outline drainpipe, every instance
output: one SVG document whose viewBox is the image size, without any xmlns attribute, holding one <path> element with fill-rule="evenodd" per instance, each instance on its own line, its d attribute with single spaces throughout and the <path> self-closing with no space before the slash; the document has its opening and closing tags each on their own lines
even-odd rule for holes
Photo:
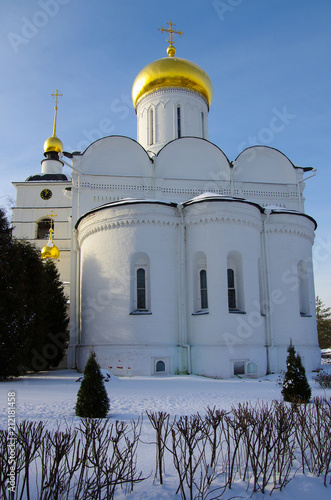
<svg viewBox="0 0 331 500">
<path fill-rule="evenodd" d="M 152 151 L 147 151 L 148 155 L 149 154 L 152 166 L 151 188 L 152 192 L 151 194 L 152 194 L 153 199 L 155 199 L 155 180 L 156 162 L 156 158 L 157 160 L 156 154 Z"/>
<path fill-rule="evenodd" d="M 191 373 L 191 345 L 187 344 L 183 344 L 182 348 L 183 347 L 187 349 L 187 370 L 190 375 Z"/>
<path fill-rule="evenodd" d="M 69 347 L 72 348 L 72 355 L 71 366 L 68 368 L 77 368 L 77 347 L 80 343 L 78 338 L 80 330 L 79 321 L 79 275 L 80 271 L 79 266 L 79 249 L 77 237 L 78 234 L 76 229 L 72 229 L 72 234 L 71 255 L 70 259 L 71 273 L 71 281 L 72 285 L 70 291 L 70 338 Z"/>
<path fill-rule="evenodd" d="M 317 169 L 313 168 L 313 173 L 307 177 L 302 179 L 297 182 L 298 197 L 299 205 L 299 211 L 302 212 L 302 194 L 300 187 L 300 183 L 304 182 L 309 179 L 315 176 L 317 171 Z"/>
<path fill-rule="evenodd" d="M 262 222 L 263 226 L 262 235 L 262 247 L 264 278 L 265 297 L 266 301 L 265 314 L 266 323 L 265 321 L 266 331 L 266 343 L 267 365 L 267 373 L 271 373 L 270 351 L 272 351 L 274 347 L 274 340 L 273 327 L 271 319 L 270 304 L 270 268 L 268 247 L 267 236 L 267 231 L 266 227 L 271 213 L 271 209 L 265 209 L 265 213 L 262 216 Z"/>
</svg>

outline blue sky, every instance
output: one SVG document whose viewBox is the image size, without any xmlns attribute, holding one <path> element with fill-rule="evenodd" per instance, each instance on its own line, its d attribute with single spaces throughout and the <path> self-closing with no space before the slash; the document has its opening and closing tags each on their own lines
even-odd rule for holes
<svg viewBox="0 0 331 500">
<path fill-rule="evenodd" d="M 58 88 L 63 94 L 59 106 L 57 134 L 63 142 L 65 150 L 80 150 L 101 136 L 117 134 L 136 138 L 136 118 L 131 102 L 131 87 L 136 74 L 148 63 L 166 55 L 165 35 L 156 30 L 171 20 L 186 34 L 176 42 L 177 55 L 196 62 L 209 74 L 215 90 L 209 117 L 209 138 L 223 150 L 230 160 L 234 160 L 241 150 L 252 144 L 264 144 L 279 149 L 297 165 L 317 167 L 317 175 L 306 182 L 306 211 L 317 220 L 315 251 L 315 276 L 316 292 L 326 304 L 331 306 L 331 205 L 330 188 L 331 182 L 329 152 L 331 124 L 330 94 L 331 2 L 327 0 L 176 0 L 115 0 L 2 0 L 0 26 L 1 45 L 0 114 L 1 158 L 0 163 L 0 205 L 9 207 L 15 199 L 15 191 L 10 182 L 24 180 L 30 175 L 40 171 L 40 162 L 43 158 L 43 143 L 52 133 L 54 103 L 50 95 Z M 283 130 L 275 132 L 271 125 L 277 112 L 285 116 Z"/>
</svg>

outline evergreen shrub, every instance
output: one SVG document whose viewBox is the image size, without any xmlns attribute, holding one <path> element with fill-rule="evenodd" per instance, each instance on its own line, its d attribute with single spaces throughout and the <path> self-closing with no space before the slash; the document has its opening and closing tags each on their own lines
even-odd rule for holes
<svg viewBox="0 0 331 500">
<path fill-rule="evenodd" d="M 286 365 L 287 368 L 284 377 L 282 393 L 284 401 L 294 403 L 308 403 L 311 397 L 311 389 L 308 382 L 304 366 L 302 365 L 302 361 L 300 355 L 296 353 L 295 349 L 291 341 L 287 351 L 288 353 Z"/>
<path fill-rule="evenodd" d="M 84 370 L 84 376 L 79 390 L 77 396 L 77 400 L 75 408 L 75 415 L 86 418 L 105 418 L 107 415 L 110 408 L 110 403 L 98 362 L 97 363 L 95 351 L 91 350 L 90 355 Z"/>
</svg>

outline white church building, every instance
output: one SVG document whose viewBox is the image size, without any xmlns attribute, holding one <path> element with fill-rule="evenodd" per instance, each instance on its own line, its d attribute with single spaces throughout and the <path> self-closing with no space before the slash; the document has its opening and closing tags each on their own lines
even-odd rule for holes
<svg viewBox="0 0 331 500">
<path fill-rule="evenodd" d="M 118 376 L 189 373 L 211 377 L 259 376 L 284 370 L 290 338 L 301 356 L 306 369 L 310 371 L 320 367 L 320 351 L 317 338 L 312 253 L 316 223 L 304 210 L 304 182 L 311 169 L 297 166 L 280 151 L 266 146 L 257 146 L 246 149 L 234 160 L 230 161 L 220 148 L 208 140 L 208 114 L 212 99 L 212 84 L 207 74 L 194 63 L 176 56 L 170 23 L 170 44 L 167 57 L 154 61 L 141 70 L 133 83 L 132 97 L 137 116 L 137 140 L 120 136 L 105 137 L 92 143 L 84 152 L 65 153 L 56 133 L 56 113 L 53 134 L 45 143 L 45 154 L 40 173 L 29 176 L 25 182 L 16 182 L 17 202 L 14 211 L 14 236 L 31 240 L 57 260 L 62 279 L 70 295 L 70 343 L 67 355 L 68 367 L 83 370 L 91 348 L 95 350 L 100 365 Z M 71 179 L 62 173 L 64 162 L 72 168 Z M 54 227 L 53 241 L 48 235 L 52 223 Z M 53 245 L 59 249 L 60 255 L 52 255 Z"/>
</svg>

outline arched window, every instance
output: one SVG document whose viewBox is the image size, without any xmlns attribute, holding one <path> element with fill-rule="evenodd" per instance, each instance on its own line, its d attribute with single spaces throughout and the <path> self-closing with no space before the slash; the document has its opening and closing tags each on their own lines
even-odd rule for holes
<svg viewBox="0 0 331 500">
<path fill-rule="evenodd" d="M 208 305 L 207 286 L 207 273 L 205 269 L 204 269 L 200 271 L 200 302 L 201 310 L 208 309 Z"/>
<path fill-rule="evenodd" d="M 160 361 L 157 361 L 156 365 L 155 370 L 157 373 L 161 372 L 165 372 L 165 362 L 162 360 L 158 360 Z"/>
<path fill-rule="evenodd" d="M 207 277 L 207 259 L 205 253 L 201 251 L 199 251 L 194 254 L 193 259 L 193 268 L 192 266 L 193 274 L 192 276 L 193 280 L 193 292 L 192 296 L 193 300 L 193 315 L 198 314 L 208 314 L 208 300 Z"/>
<path fill-rule="evenodd" d="M 150 263 L 148 255 L 143 252 L 137 252 L 131 256 L 130 275 L 132 278 L 130 281 L 130 314 L 151 314 L 150 307 L 151 309 L 150 282 Z"/>
<path fill-rule="evenodd" d="M 177 106 L 177 137 L 180 138 L 181 138 L 182 135 L 181 130 L 181 110 L 180 106 Z"/>
<path fill-rule="evenodd" d="M 227 278 L 228 300 L 228 304 L 229 312 L 239 312 L 243 313 L 245 309 L 244 292 L 243 267 L 242 262 L 242 258 L 241 254 L 237 251 L 230 251 L 227 257 Z"/>
<path fill-rule="evenodd" d="M 151 108 L 149 111 L 149 142 L 148 140 L 149 145 L 152 145 L 154 142 L 154 110 Z"/>
<path fill-rule="evenodd" d="M 137 269 L 136 278 L 137 287 L 136 285 L 137 295 L 137 309 L 140 310 L 145 310 L 146 308 L 146 284 L 145 273 L 145 269 L 141 268 Z"/>
<path fill-rule="evenodd" d="M 229 310 L 237 309 L 236 308 L 236 292 L 235 288 L 234 271 L 233 269 L 227 269 L 227 273 L 228 293 L 228 304 Z"/>
<path fill-rule="evenodd" d="M 299 301 L 300 309 L 300 316 L 310 316 L 309 295 L 309 274 L 306 263 L 303 260 L 299 261 L 297 266 L 298 280 Z"/>
<path fill-rule="evenodd" d="M 46 218 L 37 222 L 37 239 L 48 239 L 50 235 L 51 224 L 51 220 L 50 218 Z M 54 222 L 53 224 L 53 230 L 54 228 Z"/>
<path fill-rule="evenodd" d="M 202 138 L 205 138 L 205 129 L 204 114 L 205 113 L 201 112 L 201 117 L 202 133 Z"/>
</svg>

